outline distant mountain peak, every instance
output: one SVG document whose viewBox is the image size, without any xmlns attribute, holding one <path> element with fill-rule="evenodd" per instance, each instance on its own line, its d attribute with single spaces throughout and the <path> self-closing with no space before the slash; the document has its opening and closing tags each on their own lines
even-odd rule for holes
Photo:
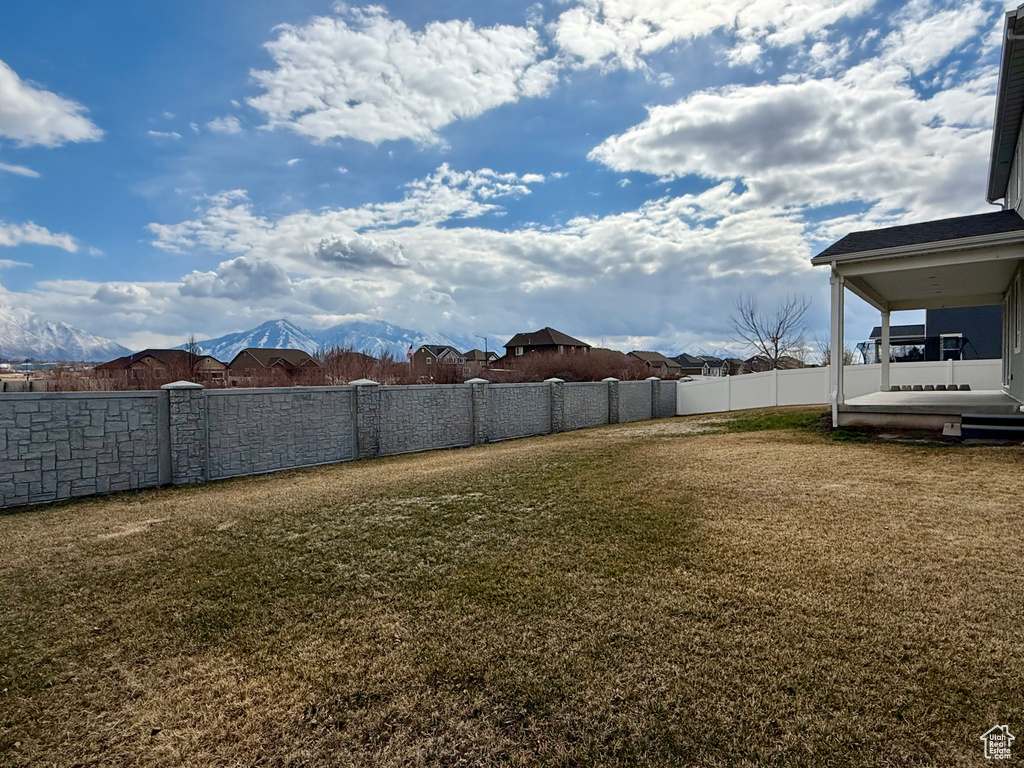
<svg viewBox="0 0 1024 768">
<path fill-rule="evenodd" d="M 109 339 L 97 336 L 63 322 L 47 320 L 24 308 L 13 308 L 0 305 L 0 356 L 14 360 L 29 358 L 50 361 L 79 361 L 98 362 L 110 360 L 130 353 L 129 349 Z"/>
<path fill-rule="evenodd" d="M 209 354 L 227 363 L 245 348 L 289 348 L 302 349 L 312 354 L 321 349 L 333 347 L 347 348 L 376 356 L 386 353 L 403 360 L 409 346 L 417 347 L 423 344 L 447 344 L 465 351 L 475 346 L 470 338 L 407 329 L 382 320 L 356 320 L 344 322 L 323 330 L 305 329 L 286 319 L 268 320 L 249 330 L 197 342 L 202 354 Z"/>
</svg>

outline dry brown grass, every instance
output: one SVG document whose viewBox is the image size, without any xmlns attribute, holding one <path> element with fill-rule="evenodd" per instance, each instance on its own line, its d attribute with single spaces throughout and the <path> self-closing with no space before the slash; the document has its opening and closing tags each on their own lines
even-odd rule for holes
<svg viewBox="0 0 1024 768">
<path fill-rule="evenodd" d="M 699 434 L 692 419 L 676 419 L 645 433 L 634 425 L 169 490 L 79 501 L 0 518 L 0 765 L 285 766 L 386 765 L 979 765 L 981 733 L 997 723 L 1021 724 L 1024 576 L 1022 449 L 838 443 L 809 430 Z"/>
</svg>

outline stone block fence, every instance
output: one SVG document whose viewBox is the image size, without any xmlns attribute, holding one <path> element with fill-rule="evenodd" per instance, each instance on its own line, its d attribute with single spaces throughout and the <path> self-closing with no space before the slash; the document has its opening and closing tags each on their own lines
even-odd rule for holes
<svg viewBox="0 0 1024 768">
<path fill-rule="evenodd" d="M 479 378 L 460 385 L 385 386 L 364 379 L 346 386 L 209 390 L 187 381 L 170 384 L 157 391 L 134 392 L 0 393 L 0 509 L 117 491 L 193 483 L 405 453 L 466 446 L 603 425 L 676 415 L 676 381 L 651 380 L 572 383 L 551 379 L 542 383 L 491 384 Z"/>
</svg>

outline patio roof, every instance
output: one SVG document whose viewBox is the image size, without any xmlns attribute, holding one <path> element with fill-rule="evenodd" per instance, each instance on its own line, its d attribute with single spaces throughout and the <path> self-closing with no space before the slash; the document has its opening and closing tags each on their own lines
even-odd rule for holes
<svg viewBox="0 0 1024 768">
<path fill-rule="evenodd" d="M 998 304 L 1017 262 L 1024 257 L 1024 219 L 1011 210 L 856 233 L 852 233 L 812 259 L 814 265 L 831 265 L 834 271 L 843 276 L 849 289 L 879 310 L 890 311 Z"/>
</svg>

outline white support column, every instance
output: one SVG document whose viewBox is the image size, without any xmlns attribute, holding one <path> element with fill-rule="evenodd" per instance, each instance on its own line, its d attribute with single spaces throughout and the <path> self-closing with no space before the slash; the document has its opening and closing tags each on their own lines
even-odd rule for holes
<svg viewBox="0 0 1024 768">
<path fill-rule="evenodd" d="M 843 354 L 844 346 L 844 278 L 833 270 L 831 281 L 831 339 L 830 368 L 830 401 L 832 406 L 833 426 L 839 427 L 839 408 L 844 402 L 843 392 L 844 388 Z"/>
<path fill-rule="evenodd" d="M 881 339 L 880 354 L 881 358 L 880 362 L 881 366 L 881 384 L 880 388 L 883 393 L 890 390 L 890 312 L 884 309 L 881 314 Z"/>
</svg>

